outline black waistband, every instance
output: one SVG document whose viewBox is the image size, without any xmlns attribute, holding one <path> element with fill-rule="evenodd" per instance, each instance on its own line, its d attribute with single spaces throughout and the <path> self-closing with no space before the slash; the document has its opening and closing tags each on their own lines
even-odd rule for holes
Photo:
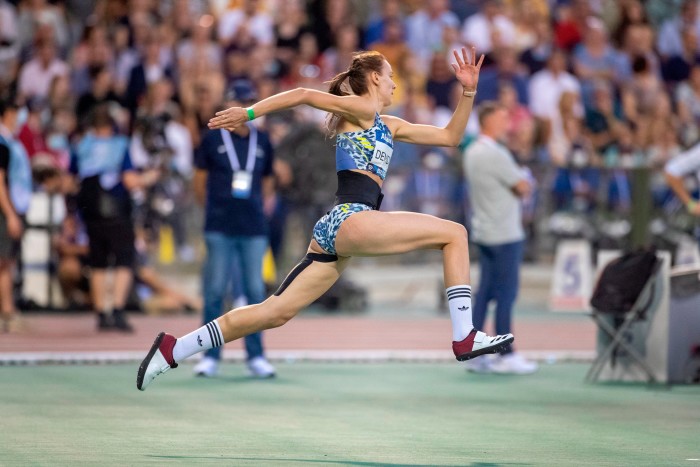
<svg viewBox="0 0 700 467">
<path fill-rule="evenodd" d="M 368 205 L 377 211 L 380 207 L 383 196 L 380 186 L 370 177 L 361 173 L 348 170 L 342 170 L 337 173 L 338 177 L 338 188 L 336 194 L 335 204 L 354 203 L 359 203 Z"/>
</svg>

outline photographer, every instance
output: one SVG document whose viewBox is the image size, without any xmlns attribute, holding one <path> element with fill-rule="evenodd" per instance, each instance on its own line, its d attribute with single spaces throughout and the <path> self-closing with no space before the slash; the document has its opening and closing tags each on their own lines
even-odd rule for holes
<svg viewBox="0 0 700 467">
<path fill-rule="evenodd" d="M 176 120 L 179 110 L 175 103 L 171 101 L 172 87 L 170 83 L 163 80 L 152 84 L 148 92 L 146 106 L 137 118 L 130 148 L 133 163 L 135 167 L 147 172 L 159 173 L 158 181 L 147 189 L 135 192 L 133 197 L 136 205 L 136 223 L 139 228 L 157 232 L 162 223 L 171 226 L 174 233 L 176 245 L 182 259 L 191 260 L 193 255 L 186 239 L 184 208 L 188 204 L 187 187 L 191 178 L 193 153 L 191 137 L 186 127 Z"/>
</svg>

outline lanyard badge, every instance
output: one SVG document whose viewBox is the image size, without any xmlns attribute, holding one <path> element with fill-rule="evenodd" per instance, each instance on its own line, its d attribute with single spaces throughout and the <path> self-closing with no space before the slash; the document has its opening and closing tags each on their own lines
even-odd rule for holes
<svg viewBox="0 0 700 467">
<path fill-rule="evenodd" d="M 249 199 L 252 191 L 253 173 L 256 158 L 257 140 L 257 131 L 254 126 L 249 125 L 250 133 L 248 144 L 248 150 L 245 169 L 241 169 L 236 151 L 232 141 L 230 133 L 224 129 L 220 130 L 233 173 L 231 185 L 231 196 L 237 199 Z"/>
</svg>

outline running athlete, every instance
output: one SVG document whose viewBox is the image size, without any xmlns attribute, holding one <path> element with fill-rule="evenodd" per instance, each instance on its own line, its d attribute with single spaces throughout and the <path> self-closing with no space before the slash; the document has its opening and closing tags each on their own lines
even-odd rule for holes
<svg viewBox="0 0 700 467">
<path fill-rule="evenodd" d="M 467 232 L 463 225 L 428 215 L 408 212 L 382 212 L 378 210 L 382 199 L 381 187 L 391 160 L 394 140 L 434 146 L 456 146 L 462 138 L 472 107 L 483 57 L 476 63 L 476 51 L 472 47 L 470 60 L 463 47 L 461 55 L 454 50 L 456 62 L 452 67 L 463 88 L 463 94 L 451 119 L 444 128 L 410 123 L 399 118 L 379 113 L 391 103 L 395 85 L 391 66 L 381 54 L 373 51 L 357 53 L 348 69 L 334 77 L 327 92 L 300 88 L 274 95 L 247 108 L 233 107 L 217 113 L 209 122 L 209 128 L 231 130 L 256 117 L 304 104 L 329 112 L 329 128 L 336 136 L 336 159 L 338 182 L 335 206 L 316 223 L 306 256 L 287 276 L 275 294 L 261 303 L 237 308 L 180 339 L 161 331 L 139 368 L 137 378 L 137 388 L 144 391 L 155 377 L 173 368 L 189 356 L 257 332 L 283 325 L 328 290 L 346 267 L 351 257 L 389 255 L 420 249 L 439 249 L 443 251 L 444 275 L 453 331 L 453 352 L 459 362 L 487 353 L 495 353 L 515 339 L 512 334 L 491 337 L 473 328 Z M 235 190 L 236 177 L 234 173 L 232 184 Z"/>
</svg>

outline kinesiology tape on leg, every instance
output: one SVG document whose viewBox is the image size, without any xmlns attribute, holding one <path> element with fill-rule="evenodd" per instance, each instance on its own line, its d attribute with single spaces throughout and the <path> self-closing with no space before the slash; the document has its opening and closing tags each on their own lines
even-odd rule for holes
<svg viewBox="0 0 700 467">
<path fill-rule="evenodd" d="M 336 255 L 312 253 L 307 253 L 300 263 L 295 266 L 287 276 L 274 295 L 277 296 L 281 295 L 284 291 L 296 277 L 314 261 L 325 263 L 335 262 L 339 259 Z"/>
</svg>

